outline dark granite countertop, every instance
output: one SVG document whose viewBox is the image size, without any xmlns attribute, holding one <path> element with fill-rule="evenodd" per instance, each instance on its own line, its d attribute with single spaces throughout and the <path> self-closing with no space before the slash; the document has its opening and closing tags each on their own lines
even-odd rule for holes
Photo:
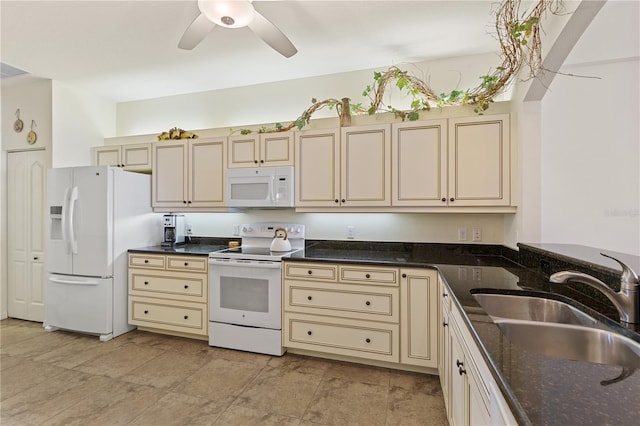
<svg viewBox="0 0 640 426">
<path fill-rule="evenodd" d="M 291 261 L 338 262 L 432 268 L 439 270 L 451 291 L 469 330 L 476 341 L 496 381 L 516 418 L 520 424 L 550 425 L 571 425 L 636 424 L 640 411 L 637 402 L 637 395 L 640 388 L 640 372 L 618 382 L 604 386 L 601 382 L 616 378 L 622 371 L 621 367 L 555 358 L 528 351 L 510 342 L 474 299 L 469 290 L 481 288 L 537 294 L 542 292 L 583 309 L 607 326 L 640 343 L 640 334 L 622 328 L 616 320 L 615 311 L 607 317 L 598 312 L 599 305 L 587 296 L 582 297 L 566 286 L 551 284 L 543 274 L 519 265 L 517 252 L 498 246 L 391 243 L 324 242 L 309 242 L 305 250 L 290 255 L 284 260 Z"/>
<path fill-rule="evenodd" d="M 207 256 L 211 252 L 227 249 L 229 241 L 242 241 L 238 238 L 197 237 L 189 238 L 185 244 L 179 244 L 172 247 L 162 247 L 161 245 L 137 248 L 129 249 L 128 252 L 135 253 L 166 254 L 194 255 L 197 256 Z"/>
</svg>

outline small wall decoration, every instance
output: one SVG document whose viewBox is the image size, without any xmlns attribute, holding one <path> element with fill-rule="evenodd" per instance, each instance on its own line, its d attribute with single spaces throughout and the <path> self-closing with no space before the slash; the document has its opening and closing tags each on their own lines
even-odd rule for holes
<svg viewBox="0 0 640 426">
<path fill-rule="evenodd" d="M 28 133 L 27 136 L 27 140 L 28 144 L 32 145 L 33 144 L 37 141 L 37 134 L 34 130 L 34 127 L 37 127 L 35 120 L 32 120 L 31 125 L 31 129 Z"/>
<path fill-rule="evenodd" d="M 163 132 L 157 136 L 159 141 L 166 140 L 192 139 L 196 139 L 200 137 L 197 134 L 175 127 L 167 131 Z"/>
<path fill-rule="evenodd" d="M 15 114 L 17 118 L 13 126 L 14 130 L 16 133 L 20 133 L 23 129 L 24 125 L 23 121 L 20 118 L 20 110 L 18 107 Z"/>
</svg>

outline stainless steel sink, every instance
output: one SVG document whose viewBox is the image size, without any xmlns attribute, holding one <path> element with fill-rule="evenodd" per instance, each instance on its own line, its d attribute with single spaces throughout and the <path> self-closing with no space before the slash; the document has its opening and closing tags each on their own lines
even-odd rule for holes
<svg viewBox="0 0 640 426">
<path fill-rule="evenodd" d="M 589 315 L 566 303 L 557 300 L 534 296 L 502 294 L 496 293 L 475 293 L 473 296 L 492 319 L 499 319 L 503 318 L 508 319 L 534 321 L 591 326 L 595 325 L 597 321 Z"/>
<path fill-rule="evenodd" d="M 557 323 L 508 319 L 493 319 L 502 332 L 512 343 L 529 351 L 559 358 L 620 366 L 631 368 L 640 368 L 640 343 L 619 334 L 604 329 Z"/>
</svg>

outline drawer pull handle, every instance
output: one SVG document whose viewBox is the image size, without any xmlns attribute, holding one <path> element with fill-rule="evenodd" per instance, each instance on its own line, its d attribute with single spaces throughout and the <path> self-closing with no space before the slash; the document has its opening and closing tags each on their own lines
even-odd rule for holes
<svg viewBox="0 0 640 426">
<path fill-rule="evenodd" d="M 144 314 L 148 314 L 148 312 L 150 311 L 146 310 L 145 309 Z"/>
<path fill-rule="evenodd" d="M 308 274 L 311 275 L 312 274 L 312 270 L 308 270 Z"/>
<path fill-rule="evenodd" d="M 188 266 L 189 265 L 188 262 L 184 262 L 184 266 Z"/>
<path fill-rule="evenodd" d="M 406 278 L 407 276 L 404 272 L 402 275 L 402 278 Z"/>
<path fill-rule="evenodd" d="M 148 264 L 149 262 L 148 258 L 147 260 L 146 258 L 144 261 L 145 264 Z"/>
<path fill-rule="evenodd" d="M 370 343 L 371 341 L 371 339 L 369 338 L 367 338 L 365 339 L 366 343 Z"/>
<path fill-rule="evenodd" d="M 312 296 L 308 296 L 307 298 L 310 302 L 312 300 Z"/>
<path fill-rule="evenodd" d="M 370 306 L 371 304 L 371 302 L 369 301 L 367 301 L 365 302 L 366 306 Z"/>
<path fill-rule="evenodd" d="M 365 276 L 368 280 L 370 278 L 370 274 L 367 273 Z"/>
<path fill-rule="evenodd" d="M 146 281 L 145 280 L 144 285 L 148 285 L 149 283 L 150 282 Z"/>
<path fill-rule="evenodd" d="M 188 289 L 189 287 L 189 286 L 185 284 L 184 287 L 184 289 Z"/>
<path fill-rule="evenodd" d="M 312 335 L 312 331 L 308 330 L 310 331 L 307 331 L 307 333 L 310 337 Z"/>
<path fill-rule="evenodd" d="M 184 315 L 184 319 L 187 320 L 189 318 L 188 315 Z"/>
</svg>

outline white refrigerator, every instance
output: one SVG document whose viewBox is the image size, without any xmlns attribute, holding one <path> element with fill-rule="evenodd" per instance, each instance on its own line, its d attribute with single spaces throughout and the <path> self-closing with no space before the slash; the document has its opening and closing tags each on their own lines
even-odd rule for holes
<svg viewBox="0 0 640 426">
<path fill-rule="evenodd" d="M 47 271 L 45 329 L 49 331 L 61 329 L 98 335 L 103 342 L 136 328 L 127 324 L 128 249 L 160 244 L 162 236 L 161 216 L 152 212 L 151 203 L 151 180 L 149 175 L 127 172 L 117 168 L 102 166 L 49 169 L 47 180 L 47 206 L 48 210 L 47 245 Z"/>
</svg>

